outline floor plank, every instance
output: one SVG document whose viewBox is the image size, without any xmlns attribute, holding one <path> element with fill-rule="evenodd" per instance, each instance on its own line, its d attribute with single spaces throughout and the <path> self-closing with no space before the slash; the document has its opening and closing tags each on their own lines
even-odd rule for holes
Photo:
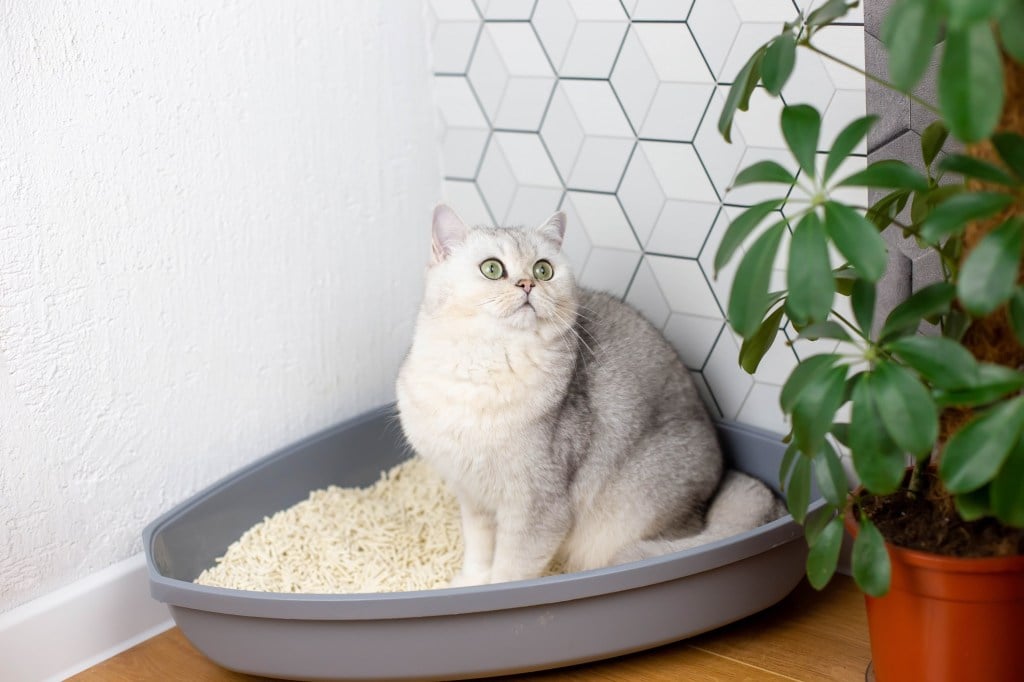
<svg viewBox="0 0 1024 682">
<path fill-rule="evenodd" d="M 550 671 L 497 678 L 501 682 L 622 682 L 626 681 L 649 682 L 677 682 L 681 680 L 698 680 L 747 681 L 764 680 L 770 682 L 784 682 L 791 679 L 766 670 L 691 647 L 685 641 L 649 651 L 600 662 Z"/>
<path fill-rule="evenodd" d="M 739 622 L 689 641 L 690 646 L 733 659 L 800 680 L 862 680 L 870 657 L 863 597 L 850 578 L 836 578 L 820 595 L 804 583 L 779 605 Z"/>
<path fill-rule="evenodd" d="M 557 670 L 494 679 L 510 682 L 584 682 L 674 682 L 681 679 L 735 681 L 811 681 L 860 682 L 870 657 L 863 600 L 850 579 L 839 575 L 826 590 L 819 594 L 803 583 L 779 605 L 734 624 L 696 638 L 616 659 Z M 251 682 L 264 679 L 227 671 L 206 659 L 188 642 L 176 627 L 75 676 L 73 682 Z"/>
</svg>

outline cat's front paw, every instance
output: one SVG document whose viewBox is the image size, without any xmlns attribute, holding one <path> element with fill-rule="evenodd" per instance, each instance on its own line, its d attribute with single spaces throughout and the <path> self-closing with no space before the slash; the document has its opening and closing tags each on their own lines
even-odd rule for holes
<svg viewBox="0 0 1024 682">
<path fill-rule="evenodd" d="M 461 571 L 450 581 L 448 586 L 453 588 L 474 586 L 487 584 L 491 581 L 489 575 L 482 573 L 469 573 Z"/>
</svg>

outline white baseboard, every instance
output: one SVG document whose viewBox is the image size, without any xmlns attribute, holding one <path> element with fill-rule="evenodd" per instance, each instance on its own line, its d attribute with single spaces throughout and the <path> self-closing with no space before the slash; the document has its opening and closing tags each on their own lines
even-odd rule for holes
<svg viewBox="0 0 1024 682">
<path fill-rule="evenodd" d="M 63 680 L 173 626 L 166 606 L 150 597 L 145 556 L 141 553 L 0 615 L 0 680 L 27 682 Z"/>
</svg>

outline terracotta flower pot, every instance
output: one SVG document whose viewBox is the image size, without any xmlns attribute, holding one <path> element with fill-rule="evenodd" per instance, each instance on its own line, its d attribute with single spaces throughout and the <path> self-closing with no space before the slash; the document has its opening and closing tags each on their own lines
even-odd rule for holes
<svg viewBox="0 0 1024 682">
<path fill-rule="evenodd" d="M 878 682 L 910 682 L 916 680 L 932 682 L 960 682 L 974 680 L 989 682 L 1024 680 L 1021 657 L 1024 652 L 1024 556 L 975 559 L 956 558 L 900 548 L 886 543 L 892 567 L 891 589 L 886 596 L 879 598 L 865 596 L 874 671 Z M 855 537 L 858 527 L 849 511 L 845 520 L 847 530 Z"/>
</svg>

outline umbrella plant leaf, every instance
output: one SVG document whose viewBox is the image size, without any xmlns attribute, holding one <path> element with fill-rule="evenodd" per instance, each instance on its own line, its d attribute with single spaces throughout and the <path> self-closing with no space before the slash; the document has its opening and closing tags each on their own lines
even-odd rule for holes
<svg viewBox="0 0 1024 682">
<path fill-rule="evenodd" d="M 814 542 L 810 546 L 806 562 L 806 572 L 808 581 L 814 589 L 820 590 L 825 587 L 835 572 L 843 539 L 843 525 L 841 517 L 835 517 L 815 535 Z"/>
<path fill-rule="evenodd" d="M 987 485 L 969 492 L 957 495 L 954 497 L 957 512 L 962 519 L 966 521 L 975 521 L 984 517 L 992 515 L 992 509 L 990 501 L 990 487 Z"/>
<path fill-rule="evenodd" d="M 903 189 L 921 191 L 926 191 L 930 188 L 927 178 L 912 167 L 902 161 L 894 160 L 882 160 L 870 164 L 865 169 L 852 174 L 838 183 L 839 186 L 859 186 L 892 189 Z"/>
<path fill-rule="evenodd" d="M 1007 309 L 1009 321 L 1016 337 L 1019 343 L 1024 344 L 1024 287 L 1018 286 L 1009 300 Z"/>
<path fill-rule="evenodd" d="M 936 392 L 936 401 L 941 407 L 952 406 L 984 406 L 1024 387 L 1024 374 L 1014 369 L 991 363 L 978 363 L 978 376 L 973 386 L 952 390 L 940 390 Z"/>
<path fill-rule="evenodd" d="M 785 492 L 788 486 L 788 482 L 792 469 L 797 457 L 801 457 L 798 448 L 794 442 L 790 442 L 785 451 L 779 469 L 779 480 L 781 489 Z"/>
<path fill-rule="evenodd" d="M 1014 2 L 1008 4 L 1003 14 L 998 21 L 998 28 L 1003 49 L 1019 63 L 1024 65 L 1024 3 Z"/>
<path fill-rule="evenodd" d="M 780 393 L 780 405 L 785 413 L 791 413 L 794 405 L 807 384 L 816 379 L 819 374 L 823 374 L 840 360 L 841 356 L 837 354 L 819 354 L 803 359 L 792 371 L 784 384 Z"/>
<path fill-rule="evenodd" d="M 1024 440 L 1019 440 L 1015 446 L 990 485 L 990 494 L 991 508 L 997 518 L 1005 524 L 1019 528 L 1024 527 L 1024 474 Z"/>
<path fill-rule="evenodd" d="M 970 352 L 960 344 L 943 337 L 912 335 L 889 342 L 886 347 L 935 386 L 949 390 L 954 390 L 973 387 L 979 383 L 980 378 L 978 362 Z"/>
<path fill-rule="evenodd" d="M 805 456 L 798 456 L 794 463 L 786 490 L 786 504 L 789 512 L 797 522 L 802 524 L 806 516 L 810 498 L 810 462 Z"/>
<path fill-rule="evenodd" d="M 830 266 L 826 233 L 816 213 L 810 212 L 801 219 L 794 230 L 791 238 L 787 271 L 787 283 L 789 294 L 786 304 L 790 317 L 800 324 L 824 320 L 830 311 L 835 293 L 835 280 Z"/>
<path fill-rule="evenodd" d="M 851 295 L 851 307 L 853 311 L 855 320 L 861 332 L 866 336 L 870 335 L 873 323 L 876 297 L 876 285 L 865 280 L 858 279 L 854 283 Z"/>
<path fill-rule="evenodd" d="M 781 222 L 767 230 L 754 242 L 741 260 L 735 275 L 728 305 L 729 322 L 733 329 L 745 339 L 753 335 L 757 330 L 770 304 L 769 297 L 769 285 L 773 266 L 782 237 L 785 231 L 785 224 Z"/>
<path fill-rule="evenodd" d="M 844 161 L 867 135 L 870 129 L 879 118 L 875 115 L 870 115 L 856 119 L 848 124 L 836 137 L 828 153 L 823 177 L 823 181 L 827 181 Z"/>
<path fill-rule="evenodd" d="M 793 33 L 787 32 L 775 38 L 767 47 L 762 63 L 762 81 L 767 91 L 776 96 L 780 94 L 782 88 L 788 80 L 794 68 L 796 56 L 796 41 Z"/>
<path fill-rule="evenodd" d="M 881 421 L 875 405 L 873 390 L 873 382 L 875 377 L 867 372 L 854 387 L 852 398 L 853 405 L 849 433 L 850 446 L 855 471 L 866 489 L 877 494 L 885 494 L 895 491 L 902 480 L 906 465 L 906 458 L 889 436 L 886 429 L 878 427 Z"/>
<path fill-rule="evenodd" d="M 731 221 L 723 236 L 715 255 L 714 262 L 714 269 L 716 274 L 732 257 L 736 251 L 751 233 L 763 222 L 765 218 L 784 203 L 785 199 L 779 198 L 761 202 L 750 207 Z"/>
<path fill-rule="evenodd" d="M 821 118 L 819 113 L 814 107 L 804 104 L 785 106 L 781 115 L 781 127 L 783 135 L 791 151 L 806 175 L 813 178 L 815 174 L 815 161 L 821 125 Z"/>
<path fill-rule="evenodd" d="M 944 50 L 938 78 L 938 99 L 939 107 L 952 133 L 964 142 L 977 142 L 991 135 L 999 120 L 1004 98 L 1002 62 L 998 46 L 989 23 L 976 23 L 960 28 L 951 28 L 947 31 Z"/>
<path fill-rule="evenodd" d="M 784 313 L 784 308 L 780 306 L 764 320 L 756 332 L 749 339 L 745 339 L 741 345 L 739 356 L 739 363 L 744 370 L 751 374 L 755 373 L 762 359 L 774 343 L 779 333 L 781 321 Z"/>
<path fill-rule="evenodd" d="M 830 432 L 842 445 L 849 447 L 850 443 L 850 435 L 849 431 L 850 427 L 849 423 L 839 422 L 841 423 L 834 423 Z"/>
<path fill-rule="evenodd" d="M 805 520 L 804 525 L 805 537 L 809 547 L 815 543 L 818 536 L 825 526 L 836 517 L 838 508 L 830 504 L 826 504 L 816 510 L 809 512 Z"/>
<path fill-rule="evenodd" d="M 842 404 L 848 365 L 840 365 L 829 369 L 804 386 L 793 407 L 792 418 L 794 440 L 802 452 L 813 457 L 824 447 L 825 436 L 831 428 L 836 412 Z"/>
<path fill-rule="evenodd" d="M 947 282 L 939 282 L 920 289 L 892 310 L 883 325 L 880 336 L 884 339 L 900 334 L 911 333 L 916 330 L 922 319 L 947 312 L 956 294 L 955 286 Z"/>
<path fill-rule="evenodd" d="M 746 111 L 749 107 L 749 99 L 761 76 L 761 65 L 767 46 L 762 46 L 750 56 L 737 75 L 731 86 L 718 121 L 718 129 L 726 141 L 731 143 L 731 128 L 737 110 Z"/>
<path fill-rule="evenodd" d="M 880 199 L 868 209 L 865 217 L 876 226 L 880 232 L 891 224 L 899 213 L 904 209 L 911 195 L 910 190 L 897 190 L 888 194 Z"/>
<path fill-rule="evenodd" d="M 808 15 L 806 22 L 809 26 L 821 26 L 829 24 L 837 19 L 842 17 L 847 13 L 848 9 L 857 6 L 856 2 L 847 3 L 845 0 L 828 0 Z"/>
<path fill-rule="evenodd" d="M 835 245 L 865 279 L 873 282 L 880 279 L 885 269 L 888 255 L 885 242 L 878 233 L 874 225 L 858 212 L 846 205 L 833 201 L 828 201 L 824 203 L 825 213 L 825 228 Z"/>
<path fill-rule="evenodd" d="M 826 320 L 802 327 L 798 338 L 805 339 L 816 340 L 824 338 L 833 339 L 841 341 L 852 341 L 851 337 L 841 325 L 831 320 Z"/>
<path fill-rule="evenodd" d="M 956 495 L 972 491 L 990 482 L 1006 460 L 1024 428 L 1024 397 L 1017 397 L 1009 401 L 1002 403 L 975 417 L 950 437 L 946 444 L 939 465 L 940 476 L 947 489 Z"/>
<path fill-rule="evenodd" d="M 941 160 L 937 167 L 939 171 L 956 173 L 964 177 L 1012 187 L 1019 184 L 1018 180 L 999 167 L 974 157 L 962 154 L 950 154 Z"/>
<path fill-rule="evenodd" d="M 838 507 L 842 505 L 848 491 L 848 482 L 841 462 L 833 447 L 826 440 L 821 452 L 815 457 L 812 463 L 815 479 L 824 498 L 830 503 Z"/>
<path fill-rule="evenodd" d="M 890 79 L 896 88 L 904 92 L 910 92 L 922 77 L 929 64 L 934 49 L 939 37 L 941 17 L 930 0 L 903 0 L 892 5 L 881 27 L 881 39 L 887 48 Z"/>
<path fill-rule="evenodd" d="M 1017 217 L 1008 220 L 983 238 L 969 254 L 963 263 L 957 285 L 958 297 L 968 311 L 976 315 L 983 315 L 991 312 L 1010 298 L 1016 288 L 1022 246 L 1024 242 L 1024 219 Z"/>
<path fill-rule="evenodd" d="M 795 176 L 778 162 L 770 160 L 762 160 L 744 169 L 738 173 L 732 183 L 731 188 L 756 183 L 777 183 L 791 185 L 795 182 Z"/>
<path fill-rule="evenodd" d="M 1002 15 L 1007 4 L 1006 0 L 944 0 L 945 8 L 950 26 L 956 27 L 966 26 L 983 21 L 991 21 Z"/>
<path fill-rule="evenodd" d="M 935 206 L 928 215 L 921 227 L 921 237 L 930 244 L 938 244 L 951 235 L 962 233 L 969 222 L 996 214 L 1012 202 L 1012 197 L 1006 194 L 991 192 L 967 192 L 953 195 Z"/>
<path fill-rule="evenodd" d="M 938 435 L 938 412 L 931 394 L 919 380 L 907 369 L 892 362 L 879 362 L 872 378 L 873 396 L 877 410 L 890 437 L 902 450 L 909 452 L 920 458 L 929 454 Z"/>
<path fill-rule="evenodd" d="M 853 576 L 861 590 L 873 597 L 882 597 L 888 592 L 891 578 L 891 566 L 883 537 L 874 524 L 864 516 L 860 522 L 860 529 L 854 541 L 851 560 Z"/>
<path fill-rule="evenodd" d="M 948 136 L 948 129 L 941 120 L 937 120 L 927 126 L 922 134 L 921 141 L 922 158 L 926 166 L 930 166 L 942 148 Z"/>
<path fill-rule="evenodd" d="M 991 140 L 1001 159 L 1012 172 L 1019 178 L 1024 178 L 1024 137 L 1016 133 L 1008 132 L 998 132 L 993 135 Z M 1024 2 L 1019 6 L 1024 13 Z M 1024 34 L 1021 39 L 1024 40 Z"/>
</svg>

